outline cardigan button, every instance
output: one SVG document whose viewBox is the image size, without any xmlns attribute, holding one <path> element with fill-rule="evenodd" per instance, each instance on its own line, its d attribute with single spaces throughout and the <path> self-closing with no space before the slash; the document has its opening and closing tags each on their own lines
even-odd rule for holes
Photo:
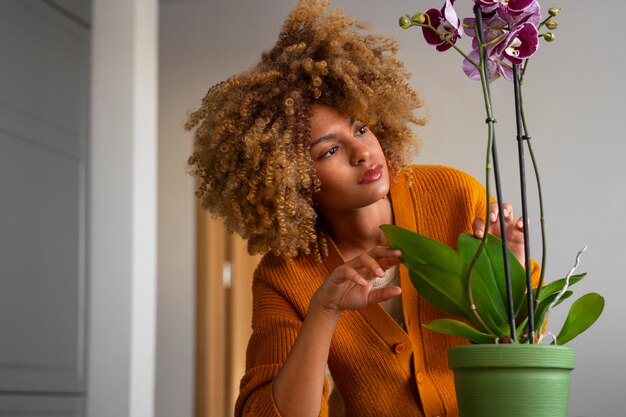
<svg viewBox="0 0 626 417">
<path fill-rule="evenodd" d="M 422 372 L 418 372 L 417 375 L 417 381 L 418 383 L 422 383 L 424 380 L 424 376 Z"/>
<path fill-rule="evenodd" d="M 402 343 L 398 343 L 394 345 L 393 350 L 396 354 L 399 354 L 405 351 L 406 349 L 406 344 Z"/>
</svg>

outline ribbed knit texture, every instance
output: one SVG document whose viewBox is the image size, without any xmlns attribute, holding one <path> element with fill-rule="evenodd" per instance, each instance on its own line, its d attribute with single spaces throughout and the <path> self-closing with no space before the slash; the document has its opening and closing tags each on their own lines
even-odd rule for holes
<svg viewBox="0 0 626 417">
<path fill-rule="evenodd" d="M 437 318 L 447 317 L 420 298 L 410 281 L 407 269 L 401 266 L 402 307 L 408 335 L 378 303 L 357 311 L 344 311 L 333 335 L 328 362 L 335 386 L 343 399 L 346 416 L 372 417 L 391 416 L 458 416 L 452 374 L 447 365 L 447 351 L 450 346 L 466 343 L 462 340 L 422 329 L 421 325 Z M 273 399 L 271 385 L 296 338 L 313 295 L 333 269 L 343 262 L 340 254 L 331 246 L 329 255 L 321 264 L 312 256 L 300 256 L 290 261 L 270 254 L 265 255 L 255 273 L 253 284 L 253 333 L 247 349 L 246 373 L 241 382 L 240 394 L 236 404 L 235 416 L 280 416 Z M 396 225 L 413 230 L 454 247 L 459 233 L 471 231 L 473 219 L 485 216 L 485 195 L 483 186 L 470 176 L 454 169 L 438 166 L 414 166 L 410 189 L 404 176 L 399 176 L 392 182 L 390 194 Z M 327 390 L 325 385 L 320 416 L 327 416 L 329 412 L 326 400 Z M 539 268 L 533 262 L 533 277 L 537 277 Z"/>
</svg>

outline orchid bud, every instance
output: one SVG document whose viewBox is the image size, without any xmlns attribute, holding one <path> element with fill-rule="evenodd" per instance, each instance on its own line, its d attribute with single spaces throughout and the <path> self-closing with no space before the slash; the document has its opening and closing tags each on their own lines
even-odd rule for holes
<svg viewBox="0 0 626 417">
<path fill-rule="evenodd" d="M 406 29 L 410 27 L 411 27 L 411 20 L 410 18 L 406 16 L 402 16 L 399 20 L 399 24 L 402 29 Z"/>
<path fill-rule="evenodd" d="M 557 22 L 553 20 L 548 20 L 545 25 L 550 30 L 554 30 L 558 28 L 559 26 Z"/>
<path fill-rule="evenodd" d="M 411 17 L 411 21 L 416 24 L 421 25 L 425 23 L 427 18 L 425 13 L 419 13 L 417 14 L 416 14 Z"/>
<path fill-rule="evenodd" d="M 550 8 L 548 11 L 549 15 L 553 17 L 558 15 L 560 13 L 561 9 L 559 8 Z"/>
<path fill-rule="evenodd" d="M 556 37 L 553 33 L 547 33 L 543 35 L 543 38 L 546 40 L 544 41 L 550 42 L 554 41 Z"/>
</svg>

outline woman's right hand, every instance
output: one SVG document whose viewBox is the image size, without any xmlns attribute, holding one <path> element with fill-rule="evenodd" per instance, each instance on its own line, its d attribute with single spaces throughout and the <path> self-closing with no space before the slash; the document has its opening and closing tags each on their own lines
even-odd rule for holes
<svg viewBox="0 0 626 417">
<path fill-rule="evenodd" d="M 384 276 L 384 271 L 392 266 L 400 263 L 401 252 L 399 250 L 378 246 L 370 251 L 362 254 L 350 260 L 338 267 L 330 274 L 311 300 L 318 303 L 325 311 L 340 312 L 347 309 L 360 309 L 374 303 L 384 301 L 400 294 L 402 290 L 397 286 L 390 286 L 376 289 L 372 289 L 374 279 Z"/>
</svg>

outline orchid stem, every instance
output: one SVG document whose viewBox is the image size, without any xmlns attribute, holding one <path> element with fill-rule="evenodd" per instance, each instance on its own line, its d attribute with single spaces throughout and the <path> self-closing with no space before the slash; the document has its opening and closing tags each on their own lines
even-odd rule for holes
<svg viewBox="0 0 626 417">
<path fill-rule="evenodd" d="M 545 18 L 537 27 L 537 29 L 539 29 L 543 26 L 550 20 L 552 19 L 552 16 L 549 16 Z"/>
<path fill-rule="evenodd" d="M 527 58 L 524 63 L 521 74 L 519 83 L 521 88 L 522 84 L 523 86 L 524 77 L 530 60 L 531 59 Z M 524 127 L 524 131 L 527 132 L 526 127 L 525 120 L 523 114 L 523 106 L 522 109 L 522 119 Z M 520 101 L 521 99 L 521 94 L 520 96 Z"/>
<path fill-rule="evenodd" d="M 520 111 L 522 123 L 526 137 L 526 143 L 531 160 L 535 176 L 540 212 L 540 229 L 542 250 L 541 261 L 541 269 L 540 276 L 535 295 L 534 305 L 537 307 L 540 293 L 543 285 L 546 267 L 547 257 L 546 231 L 545 228 L 545 216 L 543 200 L 543 195 L 541 181 L 539 171 L 532 144 L 531 136 L 528 131 L 524 110 L 523 95 L 523 91 L 521 87 L 523 82 L 523 76 L 526 70 L 528 64 L 528 60 L 526 60 L 520 80 L 520 89 L 519 93 Z"/>
<path fill-rule="evenodd" d="M 500 179 L 495 138 L 495 123 L 486 68 L 486 46 L 483 42 L 482 35 L 482 13 L 480 7 L 475 6 L 474 10 L 476 15 L 476 26 L 475 30 L 479 45 L 480 69 L 481 82 L 487 117 L 486 121 L 488 125 L 488 142 L 486 160 L 486 202 L 485 229 L 478 249 L 469 266 L 467 274 L 467 288 L 470 305 L 476 319 L 484 325 L 483 320 L 475 309 L 471 285 L 473 271 L 484 250 L 488 237 L 490 225 L 490 212 L 489 208 L 491 204 L 490 183 L 491 158 L 493 157 L 494 166 L 493 166 L 496 185 L 497 202 L 499 207 L 499 215 L 503 214 Z M 508 247 L 506 233 L 506 225 L 500 221 L 503 246 L 503 254 L 508 306 L 507 311 L 508 315 L 511 339 L 515 344 L 517 337 L 508 258 Z"/>
<path fill-rule="evenodd" d="M 449 44 L 460 54 L 470 63 L 477 69 L 479 69 L 479 66 L 472 60 L 459 48 L 453 43 L 446 39 L 446 42 Z"/>
</svg>

